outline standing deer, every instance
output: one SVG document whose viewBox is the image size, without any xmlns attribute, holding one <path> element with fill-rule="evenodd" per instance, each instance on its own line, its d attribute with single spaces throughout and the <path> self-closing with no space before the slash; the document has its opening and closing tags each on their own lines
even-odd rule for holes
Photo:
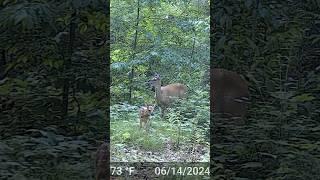
<svg viewBox="0 0 320 180">
<path fill-rule="evenodd" d="M 243 119 L 245 117 L 247 109 L 247 105 L 246 101 L 249 97 L 248 83 L 238 74 L 234 72 L 223 69 L 215 68 L 210 70 L 210 84 L 211 88 L 210 92 L 211 100 L 211 112 L 215 113 L 220 114 L 224 117 L 228 117 L 239 118 Z"/>
<path fill-rule="evenodd" d="M 183 84 L 177 83 L 170 84 L 165 86 L 161 86 L 161 79 L 159 74 L 156 74 L 152 79 L 148 81 L 149 84 L 155 88 L 155 97 L 157 104 L 161 109 L 161 116 L 163 117 L 165 113 L 166 108 L 174 101 L 174 99 L 186 97 L 187 88 L 188 87 Z"/>
<path fill-rule="evenodd" d="M 151 116 L 154 110 L 155 105 L 151 106 L 153 105 L 148 105 L 146 104 L 145 106 L 141 107 L 139 111 L 140 123 L 140 127 L 141 129 L 144 123 L 144 128 L 146 128 L 150 120 L 150 116 Z"/>
</svg>

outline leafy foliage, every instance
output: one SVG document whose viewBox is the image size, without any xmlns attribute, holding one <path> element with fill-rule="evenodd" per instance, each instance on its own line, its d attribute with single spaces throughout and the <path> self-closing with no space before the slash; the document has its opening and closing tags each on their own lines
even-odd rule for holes
<svg viewBox="0 0 320 180">
<path fill-rule="evenodd" d="M 179 1 L 126 1 L 112 0 L 111 5 L 111 73 L 112 77 L 111 94 L 111 143 L 112 161 L 127 161 L 131 162 L 144 161 L 154 162 L 173 161 L 209 161 L 209 98 L 208 87 L 204 88 L 201 80 L 209 66 L 209 18 L 207 2 Z M 146 84 L 146 83 L 155 73 L 161 74 L 163 86 L 173 83 L 182 83 L 188 86 L 188 97 L 171 105 L 164 119 L 160 117 L 160 113 L 157 109 L 151 118 L 151 127 L 147 130 L 139 129 L 139 108 L 145 104 L 155 104 L 154 94 Z"/>
<path fill-rule="evenodd" d="M 147 129 L 140 129 L 139 124 L 139 117 L 138 113 L 139 107 L 127 104 L 119 105 L 118 104 L 111 106 L 111 143 L 112 161 L 117 162 L 137 162 L 141 161 L 154 162 L 183 161 L 187 161 L 191 162 L 196 161 L 202 161 L 207 162 L 209 159 L 208 139 L 209 128 L 207 119 L 201 122 L 200 119 L 209 116 L 209 108 L 208 104 L 202 106 L 204 112 L 197 112 L 187 113 L 183 110 L 188 109 L 190 102 L 183 106 L 175 108 L 171 108 L 167 115 L 167 120 L 165 121 L 161 118 L 158 112 L 151 118 L 150 127 Z"/>
<path fill-rule="evenodd" d="M 93 175 L 93 164 L 91 160 L 91 153 L 87 149 L 89 148 L 88 139 L 82 136 L 74 137 L 68 137 L 56 134 L 53 130 L 53 127 L 49 127 L 43 130 L 31 129 L 28 130 L 29 136 L 25 136 L 17 135 L 0 142 L 1 156 L 1 160 L 2 162 L 0 166 L 2 178 L 21 179 L 25 179 L 29 178 L 36 179 L 46 177 L 46 179 L 63 179 L 66 177 L 73 178 L 90 179 Z"/>
<path fill-rule="evenodd" d="M 213 14 L 213 34 L 211 44 L 213 48 L 211 54 L 213 67 L 221 67 L 243 73 L 250 85 L 251 96 L 250 113 L 247 119 L 247 124 L 243 127 L 229 123 L 220 124 L 212 134 L 215 138 L 212 144 L 212 154 L 215 178 L 284 179 L 317 179 L 320 166 L 318 159 L 319 154 L 314 150 L 320 147 L 315 137 L 319 134 L 319 91 L 319 54 L 315 52 L 319 49 L 319 43 L 315 43 L 320 30 L 317 22 L 319 3 L 311 0 L 302 2 L 292 1 L 260 1 L 247 0 L 243 1 L 215 1 L 211 6 Z"/>
<path fill-rule="evenodd" d="M 107 3 L 99 0 L 85 1 L 74 0 L 60 1 L 22 1 L 18 0 L 12 1 L 0 0 L 0 92 L 1 108 L 0 120 L 1 148 L 6 148 L 0 156 L 1 162 L 0 172 L 5 179 L 22 179 L 26 178 L 37 179 L 92 179 L 94 170 L 91 154 L 96 148 L 98 139 L 102 140 L 107 132 L 106 123 L 106 112 L 108 108 L 107 98 L 108 86 L 106 82 L 108 77 L 107 54 L 108 45 L 107 41 L 108 21 L 106 10 Z M 41 134 L 33 137 L 34 133 Z"/>
</svg>

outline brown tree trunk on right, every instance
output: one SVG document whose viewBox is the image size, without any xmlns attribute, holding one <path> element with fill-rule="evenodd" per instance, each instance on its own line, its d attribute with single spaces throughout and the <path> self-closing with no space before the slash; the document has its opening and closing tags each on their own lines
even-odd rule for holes
<svg viewBox="0 0 320 180">
<path fill-rule="evenodd" d="M 96 180 L 106 180 L 110 178 L 110 167 L 109 169 L 110 156 L 109 149 L 110 151 L 109 144 L 110 143 L 105 142 L 98 148 L 96 156 Z"/>
</svg>

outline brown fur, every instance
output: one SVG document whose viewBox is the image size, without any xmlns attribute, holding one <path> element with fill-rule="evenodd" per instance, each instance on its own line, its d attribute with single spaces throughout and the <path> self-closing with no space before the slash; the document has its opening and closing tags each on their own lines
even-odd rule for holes
<svg viewBox="0 0 320 180">
<path fill-rule="evenodd" d="M 211 69 L 210 73 L 211 79 L 210 83 L 211 88 L 210 92 L 211 96 L 211 112 L 217 113 L 221 113 L 224 117 L 238 117 L 242 119 L 245 117 L 247 109 L 247 102 L 240 100 L 245 98 L 249 98 L 249 94 L 248 85 L 247 81 L 241 78 L 241 76 L 234 72 L 223 69 Z"/>
<path fill-rule="evenodd" d="M 164 112 L 169 105 L 175 100 L 173 99 L 181 98 L 185 97 L 187 92 L 187 86 L 183 85 L 185 84 L 176 83 L 170 84 L 166 86 L 161 86 L 161 79 L 159 75 L 156 75 L 154 78 L 149 81 L 150 84 L 155 87 L 155 98 L 157 102 L 157 104 L 161 107 L 162 113 L 162 117 L 164 114 Z"/>
<path fill-rule="evenodd" d="M 105 142 L 98 148 L 96 156 L 96 180 L 105 180 L 110 179 L 109 174 L 109 161 L 110 163 L 109 144 Z"/>
<path fill-rule="evenodd" d="M 146 128 L 148 121 L 149 123 L 150 117 L 150 116 L 154 110 L 154 106 L 148 105 L 144 105 L 146 106 L 141 107 L 139 111 L 140 123 L 140 127 L 141 129 L 144 123 L 144 128 Z"/>
</svg>

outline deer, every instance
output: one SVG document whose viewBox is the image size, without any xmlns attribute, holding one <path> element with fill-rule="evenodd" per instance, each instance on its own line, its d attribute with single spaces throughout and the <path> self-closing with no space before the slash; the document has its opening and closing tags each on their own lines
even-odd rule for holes
<svg viewBox="0 0 320 180">
<path fill-rule="evenodd" d="M 156 105 L 149 105 L 145 104 L 145 106 L 141 107 L 139 111 L 140 123 L 140 130 L 142 127 L 144 123 L 144 127 L 146 130 L 147 125 L 151 123 L 148 122 L 150 121 L 150 117 L 153 113 L 155 106 Z"/>
<path fill-rule="evenodd" d="M 216 68 L 212 68 L 214 69 L 210 69 L 210 87 L 211 85 L 210 94 L 210 100 L 211 98 L 210 107 L 211 105 L 210 111 L 215 114 L 221 115 L 221 117 L 224 117 L 243 120 L 246 114 L 247 110 L 247 103 L 249 96 L 248 82 L 244 79 L 238 74 L 234 72 L 224 69 Z"/>
<path fill-rule="evenodd" d="M 165 111 L 170 104 L 176 99 L 180 99 L 186 97 L 187 90 L 187 86 L 183 84 L 179 83 L 175 83 L 164 86 L 161 86 L 161 78 L 159 74 L 155 74 L 155 75 L 152 79 L 148 81 L 148 85 L 149 84 L 155 88 L 155 95 L 156 103 L 161 109 L 161 117 L 164 117 Z"/>
</svg>

